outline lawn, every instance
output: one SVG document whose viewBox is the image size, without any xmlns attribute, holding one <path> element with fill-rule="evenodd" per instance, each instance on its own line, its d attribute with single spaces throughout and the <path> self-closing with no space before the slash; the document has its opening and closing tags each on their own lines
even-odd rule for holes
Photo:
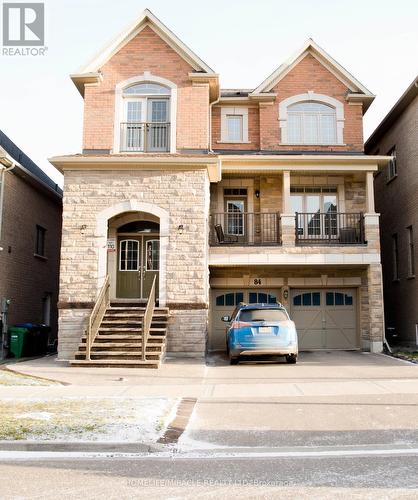
<svg viewBox="0 0 418 500">
<path fill-rule="evenodd" d="M 0 400 L 0 440 L 36 440 L 69 441 L 143 442 L 155 442 L 160 436 L 165 428 L 175 401 L 162 398 L 69 398 L 43 399 L 8 399 Z"/>
</svg>

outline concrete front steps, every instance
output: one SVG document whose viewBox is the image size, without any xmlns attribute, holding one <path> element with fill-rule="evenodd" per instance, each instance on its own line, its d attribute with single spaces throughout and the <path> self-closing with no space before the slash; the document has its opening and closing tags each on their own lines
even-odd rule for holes
<svg viewBox="0 0 418 500">
<path fill-rule="evenodd" d="M 142 361 L 142 325 L 145 308 L 133 303 L 112 303 L 106 312 L 91 348 L 90 360 L 86 360 L 86 335 L 83 336 L 74 360 L 70 362 L 72 366 L 142 368 L 158 368 L 164 357 L 166 346 L 167 324 L 169 312 L 167 308 L 155 307 L 146 348 L 146 359 Z"/>
</svg>

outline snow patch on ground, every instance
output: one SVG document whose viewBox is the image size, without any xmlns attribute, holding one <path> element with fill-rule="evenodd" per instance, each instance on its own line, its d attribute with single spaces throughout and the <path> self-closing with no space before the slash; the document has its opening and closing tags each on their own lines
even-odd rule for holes
<svg viewBox="0 0 418 500">
<path fill-rule="evenodd" d="M 21 415 L 16 415 L 16 418 L 20 419 L 24 419 L 26 418 L 36 420 L 50 420 L 52 417 L 51 413 L 45 412 L 27 412 L 29 413 L 19 414 Z"/>
<path fill-rule="evenodd" d="M 64 442 L 68 441 L 75 442 L 87 441 L 102 442 L 129 442 L 154 443 L 164 432 L 172 414 L 173 408 L 177 405 L 177 400 L 165 398 L 85 398 L 67 398 L 15 400 L 9 398 L 0 401 L 0 439 L 9 440 L 36 440 Z"/>
<path fill-rule="evenodd" d="M 9 386 L 39 386 L 58 385 L 62 385 L 58 382 L 55 382 L 36 378 L 24 375 L 4 369 L 0 369 L 0 385 Z"/>
</svg>

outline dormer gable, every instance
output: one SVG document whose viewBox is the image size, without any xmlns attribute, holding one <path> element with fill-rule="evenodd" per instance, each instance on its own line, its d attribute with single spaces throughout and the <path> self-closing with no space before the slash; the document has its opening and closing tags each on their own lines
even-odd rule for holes
<svg viewBox="0 0 418 500">
<path fill-rule="evenodd" d="M 116 54 L 121 50 L 140 33 L 145 29 L 149 28 L 153 31 L 185 61 L 189 64 L 192 70 L 189 76 L 192 81 L 198 79 L 199 81 L 209 83 L 211 90 L 211 97 L 215 99 L 219 90 L 218 75 L 168 28 L 148 9 L 145 9 L 139 17 L 117 36 L 89 62 L 81 67 L 77 72 L 70 76 L 82 96 L 84 97 L 84 88 L 85 84 L 89 84 L 100 83 L 102 79 L 101 68 Z"/>
<path fill-rule="evenodd" d="M 274 96 L 272 89 L 306 57 L 309 55 L 313 57 L 347 87 L 348 91 L 346 98 L 348 102 L 362 102 L 363 106 L 363 114 L 373 101 L 375 97 L 372 93 L 342 66 L 318 45 L 313 39 L 309 38 L 296 53 L 295 53 L 286 61 L 282 64 L 258 86 L 249 94 L 249 99 L 260 100 L 268 100 L 270 95 L 272 99 Z"/>
</svg>

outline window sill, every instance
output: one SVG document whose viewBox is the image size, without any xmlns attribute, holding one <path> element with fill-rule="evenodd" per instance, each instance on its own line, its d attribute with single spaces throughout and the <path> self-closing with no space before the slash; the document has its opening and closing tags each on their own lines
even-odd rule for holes
<svg viewBox="0 0 418 500">
<path fill-rule="evenodd" d="M 46 256 L 40 255 L 36 253 L 32 254 L 34 255 L 34 257 L 38 259 L 43 261 L 47 261 L 49 259 Z"/>
<path fill-rule="evenodd" d="M 410 280 L 415 279 L 415 275 L 411 275 L 407 276 L 407 279 Z"/>
<path fill-rule="evenodd" d="M 393 181 L 398 177 L 398 174 L 395 175 L 387 180 L 386 184 L 388 185 L 389 184 Z"/>
<path fill-rule="evenodd" d="M 216 141 L 218 145 L 219 144 L 251 144 L 251 141 Z"/>
</svg>

